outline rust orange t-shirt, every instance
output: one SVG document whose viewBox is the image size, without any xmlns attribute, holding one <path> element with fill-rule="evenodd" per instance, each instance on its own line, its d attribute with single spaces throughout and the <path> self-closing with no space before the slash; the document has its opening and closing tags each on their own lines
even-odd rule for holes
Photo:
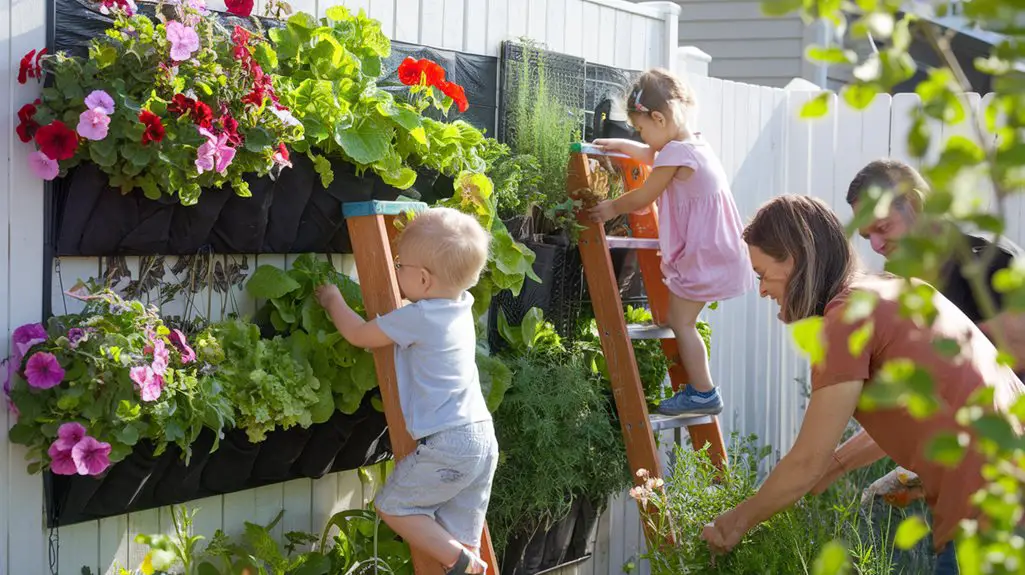
<svg viewBox="0 0 1025 575">
<path fill-rule="evenodd" d="M 953 538 L 960 520 L 976 515 L 969 498 L 985 484 L 980 471 L 984 458 L 971 448 L 955 469 L 935 463 L 927 457 L 926 450 L 931 440 L 941 431 L 968 431 L 956 423 L 955 414 L 974 391 L 983 386 L 994 387 L 994 409 L 1004 413 L 1025 391 L 1025 387 L 1009 368 L 998 366 L 996 348 L 962 311 L 938 293 L 933 297 L 938 316 L 931 327 L 921 326 L 901 315 L 899 297 L 903 280 L 891 276 L 866 275 L 858 277 L 825 307 L 822 334 L 826 348 L 824 360 L 812 367 L 812 391 L 834 384 L 863 380 L 867 389 L 889 360 L 910 359 L 932 377 L 934 393 L 940 398 L 941 408 L 927 419 L 916 419 L 904 408 L 857 410 L 854 417 L 881 449 L 897 463 L 920 476 L 928 504 L 933 512 L 933 534 L 935 548 L 940 549 Z M 852 323 L 844 321 L 846 305 L 854 291 L 866 291 L 879 296 L 874 310 L 868 317 Z M 852 354 L 848 337 L 868 321 L 872 322 L 872 335 L 858 355 Z M 942 354 L 933 342 L 945 338 L 956 340 L 960 346 L 960 354 L 954 357 Z"/>
</svg>

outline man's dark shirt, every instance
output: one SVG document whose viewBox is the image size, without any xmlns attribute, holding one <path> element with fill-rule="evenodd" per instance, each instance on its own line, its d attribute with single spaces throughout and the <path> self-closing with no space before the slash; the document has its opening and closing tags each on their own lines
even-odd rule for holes
<svg viewBox="0 0 1025 575">
<path fill-rule="evenodd" d="M 984 320 L 983 314 L 969 282 L 962 274 L 962 264 L 952 257 L 940 271 L 937 289 L 956 306 L 960 309 L 976 324 Z M 998 312 L 1002 307 L 1002 294 L 994 290 L 992 284 L 992 277 L 999 270 L 1008 267 L 1013 259 L 1023 254 L 1023 249 L 1005 238 L 1001 238 L 997 245 L 998 250 L 988 267 L 985 280 L 987 289 Z M 964 233 L 965 237 L 975 258 L 982 258 L 992 241 L 978 234 L 970 234 Z"/>
</svg>

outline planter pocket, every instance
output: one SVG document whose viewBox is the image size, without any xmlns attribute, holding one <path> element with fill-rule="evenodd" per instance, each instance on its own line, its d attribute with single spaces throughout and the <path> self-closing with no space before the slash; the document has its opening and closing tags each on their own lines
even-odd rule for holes
<svg viewBox="0 0 1025 575">
<path fill-rule="evenodd" d="M 152 476 L 160 458 L 154 455 L 154 447 L 152 443 L 144 440 L 138 443 L 132 453 L 123 460 L 110 468 L 102 484 L 91 499 L 85 510 L 88 514 L 102 517 L 124 513 L 133 504 L 147 482 Z"/>
<path fill-rule="evenodd" d="M 252 468 L 252 479 L 258 483 L 270 483 L 284 481 L 290 478 L 293 465 L 303 452 L 313 433 L 312 429 L 295 426 L 288 429 L 278 428 L 268 434 L 266 439 L 261 445 L 260 452 Z"/>
<path fill-rule="evenodd" d="M 351 470 L 376 463 L 386 458 L 390 453 L 390 442 L 387 437 L 387 424 L 384 414 L 372 409 L 352 432 L 344 446 L 335 458 L 330 471 L 335 472 Z"/>
<path fill-rule="evenodd" d="M 211 451 L 216 434 L 208 428 L 204 427 L 192 447 L 192 454 L 188 464 L 181 458 L 175 459 L 158 480 L 156 486 L 156 500 L 159 505 L 168 505 L 188 501 L 199 497 L 202 473 L 212 455 Z"/>
<path fill-rule="evenodd" d="M 191 206 L 176 205 L 169 234 L 168 253 L 174 255 L 186 255 L 198 253 L 205 247 L 210 245 L 211 233 L 227 202 L 235 195 L 231 189 L 204 191 L 200 201 L 196 204 Z"/>
<path fill-rule="evenodd" d="M 263 253 L 289 253 L 297 237 L 305 209 L 314 194 L 322 194 L 324 189 L 310 159 L 304 154 L 292 154 L 293 168 L 282 170 L 278 177 L 276 194 L 270 208 L 263 249 Z"/>
<path fill-rule="evenodd" d="M 260 450 L 260 445 L 250 442 L 244 430 L 232 429 L 226 433 L 217 450 L 213 454 L 203 470 L 201 482 L 202 487 L 216 493 L 227 493 L 237 491 L 244 488 L 249 482 L 252 469 Z"/>
<path fill-rule="evenodd" d="M 575 526 L 568 554 L 572 558 L 577 558 L 593 554 L 598 524 L 603 509 L 587 498 L 580 498 L 579 503 L 578 516 Z"/>
<path fill-rule="evenodd" d="M 580 500 L 578 499 L 574 502 L 569 514 L 554 524 L 547 534 L 541 569 L 545 570 L 577 558 L 568 556 L 568 548 L 570 547 L 579 512 Z"/>
<path fill-rule="evenodd" d="M 159 507 L 157 485 L 160 480 L 175 463 L 183 460 L 181 458 L 182 454 L 180 448 L 174 444 L 168 446 L 165 452 L 159 456 L 150 478 L 142 487 L 130 506 L 131 507 L 125 511 L 132 512 Z"/>
<path fill-rule="evenodd" d="M 352 435 L 354 429 L 366 418 L 366 414 L 362 408 L 350 416 L 337 410 L 327 422 L 313 426 L 312 435 L 296 464 L 295 470 L 301 477 L 314 478 L 320 478 L 332 470 L 332 464 Z"/>
<path fill-rule="evenodd" d="M 373 196 L 373 179 L 357 176 L 352 165 L 332 159 L 331 163 L 334 174 L 334 179 L 326 190 L 317 182 L 302 215 L 290 252 L 295 253 L 331 251 L 337 253 L 351 253 L 351 246 L 342 214 L 342 202 L 369 201 Z"/>
<path fill-rule="evenodd" d="M 55 475 L 48 472 L 49 482 L 49 487 L 52 492 L 48 500 L 48 525 L 53 527 L 91 518 L 84 515 L 85 509 L 94 495 L 102 484 L 105 476 L 93 477 Z"/>
<path fill-rule="evenodd" d="M 517 567 L 515 573 L 518 575 L 531 575 L 541 570 L 547 539 L 547 531 L 542 528 L 538 528 L 530 539 L 524 549 L 522 561 Z"/>
<path fill-rule="evenodd" d="M 271 204 L 274 200 L 276 188 L 275 182 L 267 178 L 255 178 L 248 175 L 245 180 L 250 186 L 251 197 L 239 197 L 228 187 L 218 193 L 230 193 L 210 233 L 210 244 L 214 253 L 257 253 L 262 250 Z M 199 203 L 204 202 L 202 197 Z"/>
</svg>

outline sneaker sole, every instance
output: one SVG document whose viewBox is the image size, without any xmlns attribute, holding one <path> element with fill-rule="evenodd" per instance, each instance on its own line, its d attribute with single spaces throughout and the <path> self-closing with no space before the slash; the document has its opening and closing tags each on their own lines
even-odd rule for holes
<svg viewBox="0 0 1025 575">
<path fill-rule="evenodd" d="M 686 415 L 719 415 L 723 410 L 722 405 L 714 408 L 698 408 L 679 411 L 673 410 L 663 410 L 661 407 L 656 410 L 659 414 L 667 416 L 676 417 Z"/>
</svg>

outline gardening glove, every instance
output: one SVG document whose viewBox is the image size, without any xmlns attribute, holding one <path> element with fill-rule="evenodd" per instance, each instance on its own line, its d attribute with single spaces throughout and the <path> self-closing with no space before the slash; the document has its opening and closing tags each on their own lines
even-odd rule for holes
<svg viewBox="0 0 1025 575">
<path fill-rule="evenodd" d="M 915 500 L 921 498 L 924 494 L 919 477 L 899 465 L 896 469 L 872 483 L 862 494 L 862 506 L 871 505 L 872 501 L 880 497 L 887 503 L 893 506 L 903 508 Z"/>
</svg>

